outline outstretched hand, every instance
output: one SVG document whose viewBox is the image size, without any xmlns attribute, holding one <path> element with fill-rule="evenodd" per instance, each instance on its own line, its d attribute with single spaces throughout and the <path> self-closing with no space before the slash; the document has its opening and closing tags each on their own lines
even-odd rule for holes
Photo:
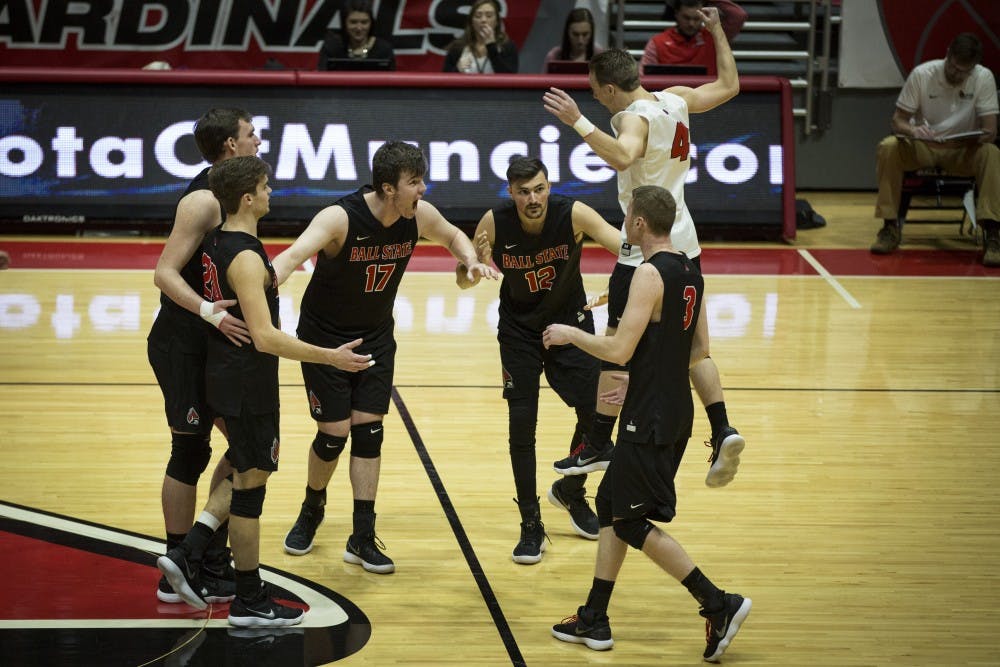
<svg viewBox="0 0 1000 667">
<path fill-rule="evenodd" d="M 482 262 L 476 262 L 468 267 L 466 275 L 469 281 L 474 284 L 478 283 L 479 279 L 484 278 L 488 278 L 492 280 L 497 280 L 500 276 L 499 272 L 491 266 Z"/>
<path fill-rule="evenodd" d="M 543 103 L 545 110 L 552 114 L 565 124 L 572 126 L 582 116 L 577 104 L 569 94 L 558 88 L 554 87 L 550 87 L 549 91 L 543 94 Z"/>
</svg>

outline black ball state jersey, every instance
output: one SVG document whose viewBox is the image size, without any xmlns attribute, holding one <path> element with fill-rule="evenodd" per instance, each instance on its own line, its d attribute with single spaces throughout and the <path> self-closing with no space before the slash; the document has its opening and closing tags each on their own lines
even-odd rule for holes
<svg viewBox="0 0 1000 667">
<path fill-rule="evenodd" d="M 494 262 L 504 275 L 500 288 L 500 331 L 527 331 L 538 336 L 550 323 L 564 323 L 579 326 L 583 320 L 586 297 L 580 272 L 582 242 L 575 239 L 572 221 L 573 199 L 551 193 L 544 223 L 540 234 L 527 234 L 522 227 L 514 202 L 509 200 L 492 209 L 495 227 L 495 234 L 492 257 Z"/>
<path fill-rule="evenodd" d="M 348 227 L 344 245 L 335 257 L 320 251 L 315 269 L 303 296 L 299 324 L 299 335 L 307 340 L 322 342 L 327 336 L 342 337 L 358 337 L 392 323 L 392 310 L 400 282 L 419 237 L 416 219 L 401 217 L 386 227 L 373 215 L 364 198 L 365 193 L 373 190 L 370 186 L 365 186 L 339 200 L 334 204 L 344 208 L 348 217 Z"/>
<path fill-rule="evenodd" d="M 648 324 L 638 343 L 630 363 L 629 385 L 619 420 L 619 439 L 641 443 L 672 444 L 681 439 L 690 437 L 693 421 L 693 404 L 688 376 L 690 352 L 697 321 L 702 307 L 704 280 L 693 263 L 686 255 L 660 251 L 645 261 L 659 271 L 664 287 L 660 322 Z"/>
<path fill-rule="evenodd" d="M 278 411 L 278 356 L 258 351 L 252 343 L 236 346 L 216 329 L 208 339 L 206 370 L 206 391 L 209 404 L 218 413 L 228 416 L 237 416 L 244 413 L 263 414 Z M 230 265 L 239 253 L 248 250 L 256 253 L 263 261 L 271 280 L 265 292 L 272 325 L 279 327 L 278 304 L 278 292 L 275 273 L 259 239 L 244 232 L 223 230 L 221 226 L 208 233 L 203 242 L 201 258 L 203 283 L 199 291 L 207 301 L 238 298 L 225 277 Z M 245 319 L 238 304 L 228 309 L 234 317 Z"/>
<path fill-rule="evenodd" d="M 202 290 L 202 283 L 201 248 L 197 247 L 180 271 L 181 276 L 196 293 L 201 294 Z M 161 306 L 161 316 L 166 313 L 186 318 L 200 325 L 203 324 L 199 316 L 176 304 L 165 294 L 161 292 L 160 300 Z M 211 167 L 205 167 L 188 185 L 180 199 L 195 191 L 202 190 L 209 190 L 208 175 Z M 224 219 L 225 215 L 220 202 L 220 221 Z"/>
</svg>

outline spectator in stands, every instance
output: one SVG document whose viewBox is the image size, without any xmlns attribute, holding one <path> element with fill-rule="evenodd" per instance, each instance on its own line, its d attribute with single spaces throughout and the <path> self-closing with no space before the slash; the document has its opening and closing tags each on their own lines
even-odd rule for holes
<svg viewBox="0 0 1000 667">
<path fill-rule="evenodd" d="M 543 72 L 548 71 L 548 64 L 553 61 L 574 61 L 589 62 L 595 53 L 600 53 L 603 49 L 595 46 L 595 25 L 594 18 L 590 10 L 586 8 L 577 8 L 570 11 L 566 18 L 561 45 L 552 48 L 546 56 L 543 67 Z"/>
<path fill-rule="evenodd" d="M 478 0 L 472 4 L 463 36 L 457 39 L 448 46 L 443 72 L 459 72 L 475 74 L 500 73 L 517 73 L 519 64 L 517 47 L 503 31 L 498 0 Z"/>
<path fill-rule="evenodd" d="M 10 265 L 10 257 L 8 253 L 4 250 L 0 250 L 0 270 L 7 269 Z"/>
<path fill-rule="evenodd" d="M 884 219 L 884 225 L 870 249 L 872 253 L 887 254 L 897 249 L 901 240 L 901 224 L 897 219 L 904 171 L 937 166 L 950 174 L 975 177 L 979 192 L 975 215 L 985 234 L 984 266 L 1000 267 L 1000 150 L 994 143 L 997 137 L 998 101 L 996 82 L 992 72 L 980 64 L 983 50 L 980 40 L 973 33 L 961 33 L 950 43 L 945 59 L 932 60 L 918 65 L 908 76 L 899 95 L 891 122 L 892 135 L 882 140 L 878 147 L 876 166 L 878 185 L 876 217 Z M 952 134 L 982 131 L 972 137 L 948 139 Z"/>
<path fill-rule="evenodd" d="M 348 60 L 388 61 L 387 70 L 395 70 L 395 62 L 392 44 L 387 40 L 371 34 L 374 21 L 373 9 L 371 0 L 347 0 L 341 11 L 341 31 L 328 30 L 320 50 L 317 69 L 322 70 L 336 69 L 340 70 L 361 69 L 369 69 L 363 63 L 353 67 Z"/>
<path fill-rule="evenodd" d="M 748 17 L 748 13 L 732 0 L 704 0 L 703 5 L 707 7 L 715 7 L 719 12 L 721 25 L 728 41 L 731 45 L 741 30 Z M 670 21 L 675 21 L 675 15 L 674 0 L 666 0 L 663 19 Z"/>
<path fill-rule="evenodd" d="M 703 0 L 676 0 L 675 7 L 676 26 L 653 36 L 646 44 L 641 61 L 642 68 L 649 64 L 666 64 L 697 65 L 706 67 L 706 74 L 713 77 L 717 75 L 715 46 L 710 32 L 704 28 L 701 10 L 703 6 Z"/>
</svg>

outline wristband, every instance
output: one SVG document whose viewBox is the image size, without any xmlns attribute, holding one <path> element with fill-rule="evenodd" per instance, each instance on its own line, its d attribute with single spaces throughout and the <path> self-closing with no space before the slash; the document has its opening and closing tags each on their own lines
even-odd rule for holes
<svg viewBox="0 0 1000 667">
<path fill-rule="evenodd" d="M 581 137 L 585 138 L 595 130 L 595 125 L 584 116 L 582 114 L 579 119 L 573 124 L 573 128 Z"/>
<path fill-rule="evenodd" d="M 202 301 L 200 305 L 200 315 L 202 319 L 218 328 L 224 318 L 228 314 L 224 310 L 217 313 L 214 312 L 214 303 L 206 301 Z"/>
</svg>

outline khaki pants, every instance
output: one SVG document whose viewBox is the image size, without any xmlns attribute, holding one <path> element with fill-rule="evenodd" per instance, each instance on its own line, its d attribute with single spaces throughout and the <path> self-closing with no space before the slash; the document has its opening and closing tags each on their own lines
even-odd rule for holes
<svg viewBox="0 0 1000 667">
<path fill-rule="evenodd" d="M 975 178 L 979 193 L 976 204 L 976 220 L 1000 221 L 1000 150 L 995 144 L 973 144 L 957 148 L 952 148 L 936 145 L 931 142 L 889 136 L 881 141 L 877 150 L 876 170 L 878 182 L 878 193 L 876 205 L 876 217 L 884 219 L 897 219 L 904 172 L 923 168 L 938 167 L 951 175 Z"/>
</svg>

